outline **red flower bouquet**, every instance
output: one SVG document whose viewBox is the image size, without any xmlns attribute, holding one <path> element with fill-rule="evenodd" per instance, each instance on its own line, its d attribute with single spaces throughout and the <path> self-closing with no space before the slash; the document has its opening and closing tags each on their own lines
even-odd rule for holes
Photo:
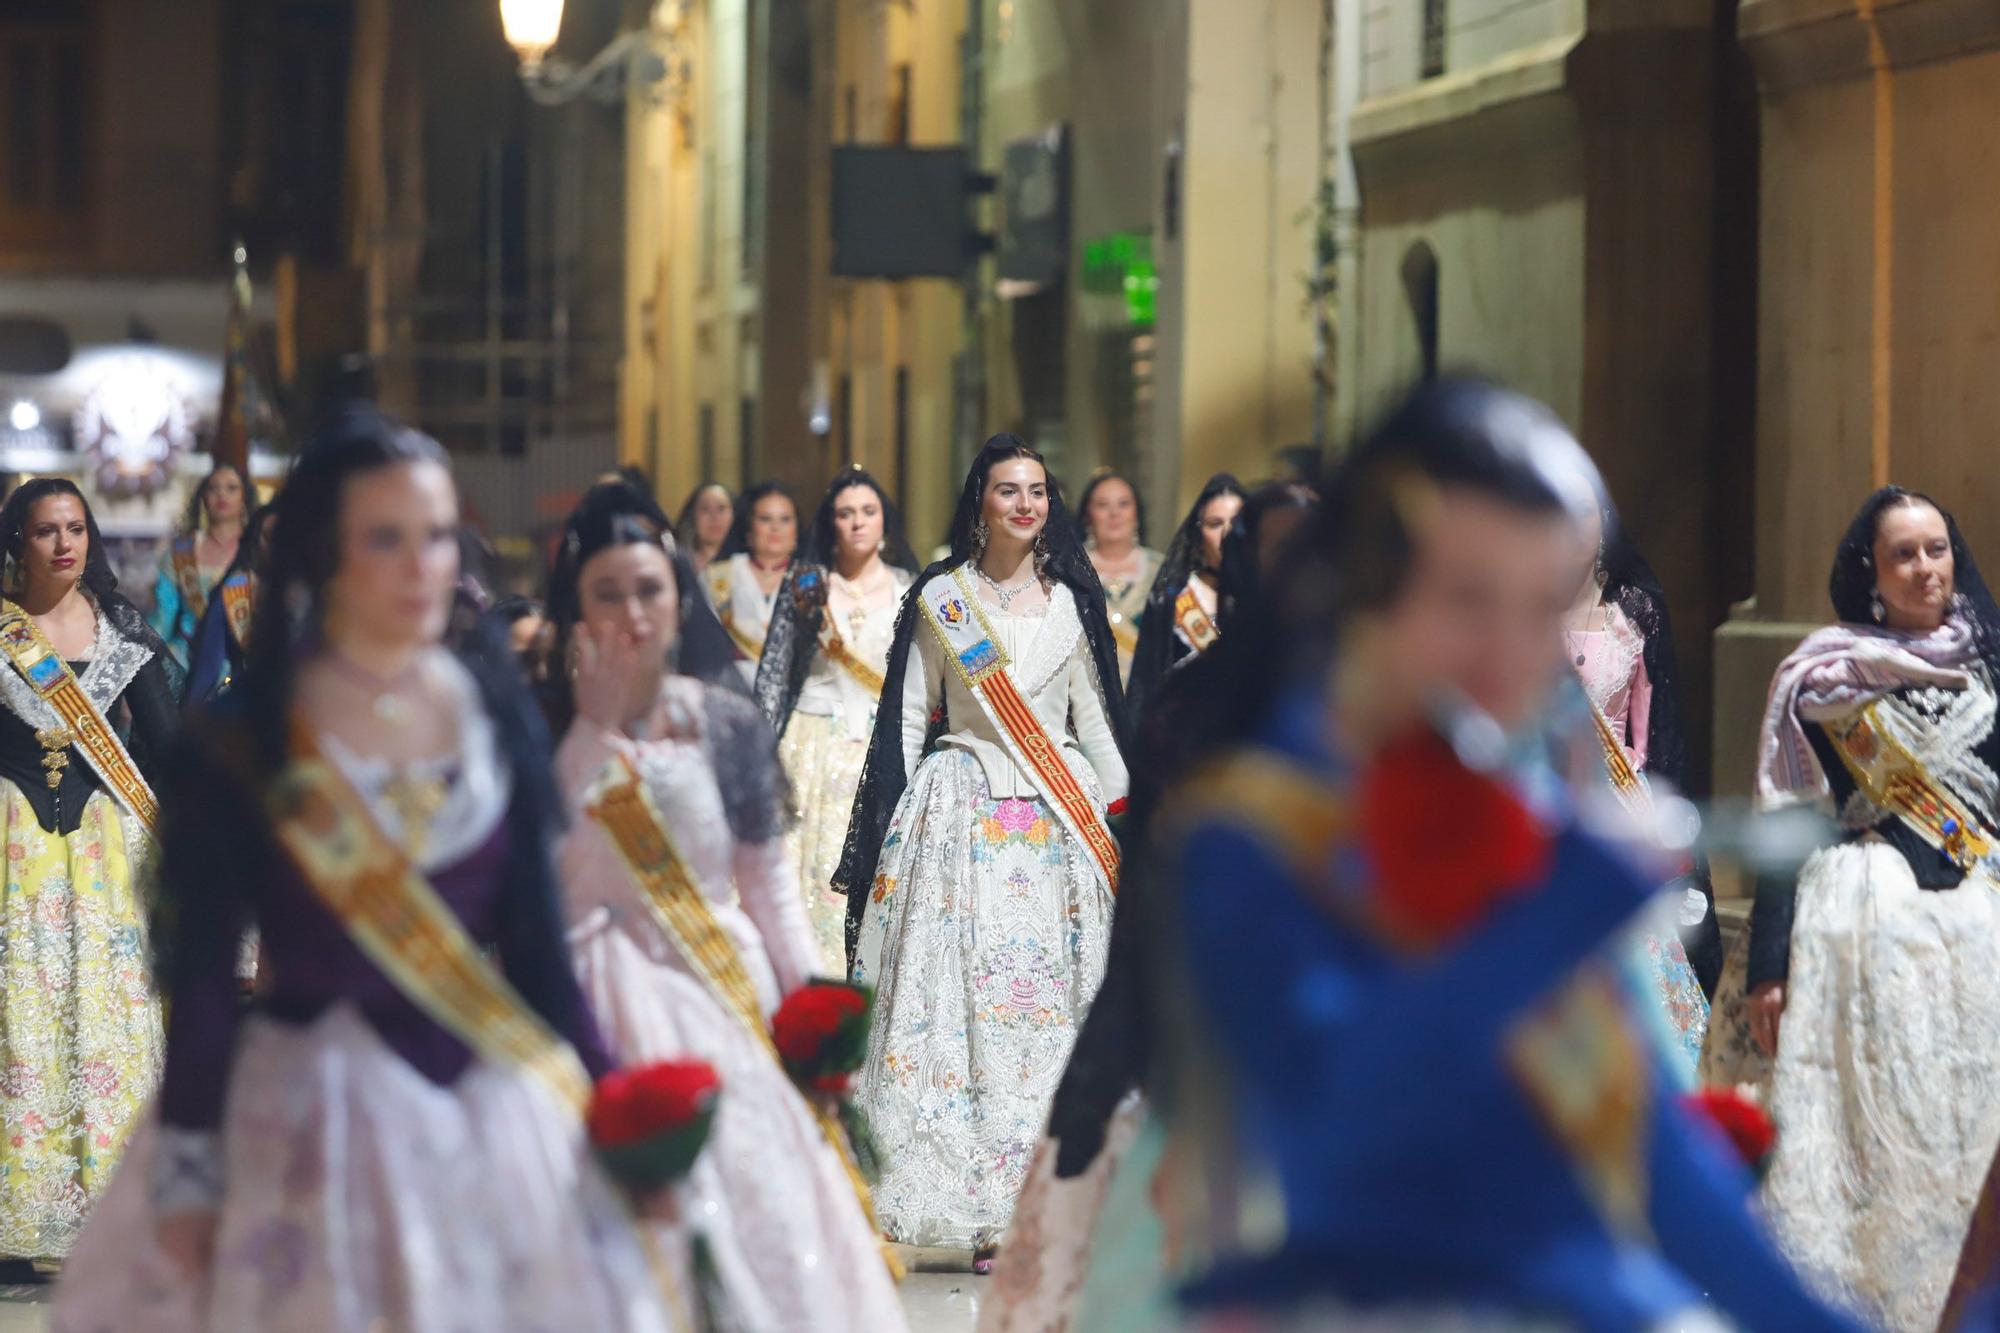
<svg viewBox="0 0 2000 1333">
<path fill-rule="evenodd" d="M 880 1154 L 864 1115 L 849 1098 L 852 1077 L 864 1061 L 872 1013 L 873 993 L 868 987 L 823 979 L 806 982 L 784 1000 L 773 1019 L 773 1041 L 788 1073 L 807 1096 L 831 1102 L 848 1137 L 856 1165 L 867 1180 L 879 1175 Z"/>
<path fill-rule="evenodd" d="M 872 990 L 852 983 L 814 979 L 801 986 L 784 1000 L 773 1019 L 773 1039 L 788 1072 L 804 1090 L 841 1097 L 846 1094 L 851 1076 L 860 1068 L 865 1056 L 872 1006 Z"/>
<path fill-rule="evenodd" d="M 1362 841 L 1376 878 L 1374 913 L 1388 934 L 1415 945 L 1436 945 L 1469 927 L 1502 902 L 1519 895 L 1545 875 L 1551 854 L 1549 838 L 1533 815 L 1501 782 L 1466 767 L 1443 738 L 1426 728 L 1382 749 L 1361 779 L 1357 812 Z"/>
<path fill-rule="evenodd" d="M 1776 1142 L 1777 1132 L 1774 1124 L 1762 1107 L 1741 1093 L 1729 1089 L 1705 1088 L 1682 1097 L 1683 1107 L 1694 1117 L 1706 1120 L 1724 1135 L 1756 1177 L 1761 1180 L 1769 1166 Z"/>
<path fill-rule="evenodd" d="M 606 1075 L 596 1083 L 585 1121 L 590 1140 L 601 1161 L 616 1180 L 636 1190 L 652 1191 L 685 1177 L 708 1139 L 721 1082 L 714 1068 L 705 1062 L 691 1060 L 659 1063 Z"/>
</svg>

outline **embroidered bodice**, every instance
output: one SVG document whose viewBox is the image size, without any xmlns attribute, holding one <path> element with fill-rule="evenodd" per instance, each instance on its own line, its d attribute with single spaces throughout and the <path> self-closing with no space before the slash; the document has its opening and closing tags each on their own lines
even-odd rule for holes
<svg viewBox="0 0 2000 1333">
<path fill-rule="evenodd" d="M 1083 759 L 1095 773 L 1105 802 L 1125 796 L 1129 778 L 1116 739 L 1074 597 L 1066 585 L 1056 584 L 1045 611 L 1034 614 L 1007 614 L 989 602 L 980 607 L 1010 662 L 1007 671 L 1053 741 L 1068 754 Z M 939 747 L 970 753 L 980 762 L 993 798 L 1034 797 L 1038 792 L 1029 773 L 1011 758 L 1004 737 L 940 643 L 930 624 L 921 622 L 911 627 L 913 642 L 903 686 L 902 734 L 906 776 L 914 775 L 933 711 L 942 701 L 949 722 Z"/>
<path fill-rule="evenodd" d="M 661 700 L 636 737 L 609 731 L 581 716 L 572 724 L 558 751 L 557 768 L 573 816 L 559 856 L 571 923 L 606 914 L 661 963 L 685 968 L 685 963 L 653 921 L 640 886 L 618 849 L 586 812 L 591 789 L 620 758 L 636 767 L 690 875 L 729 934 L 768 1008 L 817 971 L 817 951 L 805 917 L 794 858 L 786 854 L 781 835 L 755 841 L 739 837 L 718 777 L 718 762 L 760 762 L 754 756 L 721 754 L 713 724 L 714 694 L 690 678 L 671 675 L 663 685 Z M 731 697 L 725 704 L 747 710 L 751 705 Z"/>
<path fill-rule="evenodd" d="M 815 648 L 812 665 L 802 686 L 794 711 L 839 718 L 849 739 L 865 742 L 869 736 L 879 696 L 865 688 L 852 673 Z M 912 579 L 905 571 L 890 567 L 894 594 L 880 605 L 858 607 L 843 598 L 831 598 L 823 614 L 839 634 L 849 652 L 880 675 L 885 673 L 901 600 Z"/>
<path fill-rule="evenodd" d="M 754 658 L 767 632 L 782 581 L 766 594 L 759 585 L 754 564 L 746 554 L 737 554 L 726 560 L 712 563 L 703 574 L 703 580 L 718 617 L 744 651 Z"/>
<path fill-rule="evenodd" d="M 1564 630 L 1565 647 L 1571 665 L 1583 682 L 1586 692 L 1623 743 L 1634 770 L 1643 771 L 1647 752 L 1647 729 L 1653 689 L 1644 664 L 1645 638 L 1620 608 L 1614 603 L 1604 605 L 1605 623 L 1602 629 Z"/>
<path fill-rule="evenodd" d="M 352 1005 L 398 1055 L 435 1083 L 450 1083 L 473 1061 L 472 1051 L 409 998 L 367 957 L 278 847 L 257 805 L 207 743 L 185 745 L 164 796 L 168 834 L 161 868 L 180 910 L 170 961 L 171 1027 L 161 1110 L 168 1125 L 208 1132 L 220 1121 L 242 1008 L 235 979 L 242 930 L 259 929 L 264 983 L 254 1008 L 281 1023 L 308 1024 L 338 1004 Z M 609 1067 L 556 937 L 540 918 L 547 887 L 533 864 L 546 850 L 519 837 L 540 815 L 515 818 L 517 783 L 471 678 L 454 663 L 459 715 L 457 752 L 428 767 L 447 789 L 423 841 L 422 873 L 476 943 L 491 951 L 504 972 L 530 1002 L 553 995 L 558 1016 L 537 1005 L 596 1073 Z M 401 818 L 385 790 L 392 771 L 321 736 L 324 753 L 363 799 L 379 829 L 400 842 Z"/>
<path fill-rule="evenodd" d="M 86 755 L 74 745 L 68 747 L 59 785 L 51 789 L 45 779 L 44 757 L 48 752 L 38 740 L 38 733 L 59 730 L 64 724 L 52 705 L 38 694 L 11 664 L 0 665 L 0 777 L 20 789 L 44 830 L 66 834 L 77 828 L 90 794 L 107 788 Z M 167 744 L 174 723 L 171 690 L 148 666 L 154 658 L 151 648 L 118 632 L 109 615 L 99 611 L 95 640 L 88 660 L 69 662 L 91 704 L 110 722 L 122 742 L 133 742 L 133 757 L 143 772 Z"/>
</svg>

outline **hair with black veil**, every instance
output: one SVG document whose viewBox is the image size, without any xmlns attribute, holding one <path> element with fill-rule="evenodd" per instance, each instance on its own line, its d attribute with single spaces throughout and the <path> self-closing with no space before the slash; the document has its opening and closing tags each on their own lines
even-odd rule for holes
<svg viewBox="0 0 2000 1333">
<path fill-rule="evenodd" d="M 923 569 L 902 601 L 885 675 L 885 683 L 841 858 L 831 888 L 847 896 L 847 948 L 851 960 L 869 887 L 873 882 L 888 825 L 905 788 L 901 695 L 913 639 L 923 615 L 920 598 L 927 583 L 976 557 L 981 508 L 992 467 L 1017 458 L 1042 464 L 1047 478 L 1048 516 L 1042 532 L 1046 555 L 1040 568 L 1044 579 L 1066 586 L 1074 596 L 1100 690 L 1121 752 L 1127 753 L 1117 659 L 1101 586 L 1063 500 L 1059 483 L 1040 455 L 1017 436 L 1003 433 L 989 438 L 971 463 L 949 530 L 950 556 Z M 923 746 L 925 753 L 951 723 L 943 714 L 933 719 Z"/>
<path fill-rule="evenodd" d="M 760 501 L 775 496 L 783 498 L 792 508 L 798 540 L 802 543 L 805 536 L 797 501 L 783 484 L 775 480 L 764 480 L 749 487 L 736 499 L 734 520 L 730 531 L 717 555 L 717 559 L 751 552 L 756 507 Z"/>
<path fill-rule="evenodd" d="M 1616 607 L 1643 639 L 1642 660 L 1652 690 L 1647 719 L 1645 773 L 1663 780 L 1679 793 L 1686 791 L 1687 737 L 1681 709 L 1677 662 L 1671 620 L 1663 587 L 1614 514 L 1604 514 L 1604 546 L 1600 561 L 1603 605 Z M 1702 921 L 1680 929 L 1680 939 L 1705 993 L 1713 995 L 1723 965 L 1723 948 L 1706 861 L 1698 857 L 1694 869 L 1674 886 L 1695 889 L 1705 900 Z"/>
<path fill-rule="evenodd" d="M 2000 684 L 2000 612 L 1952 513 L 1928 495 L 1891 484 L 1875 491 L 1863 502 L 1838 545 L 1829 577 L 1829 593 L 1838 620 L 1851 624 L 1879 626 L 1874 604 L 1877 576 L 1873 550 L 1884 513 L 1892 508 L 1922 505 L 1934 509 L 1945 521 L 1954 565 L 1953 587 L 1961 602 L 1956 610 L 1968 621 L 1978 653 L 1996 684 Z"/>
<path fill-rule="evenodd" d="M 575 716 L 574 694 L 563 656 L 582 614 L 580 585 L 583 568 L 601 551 L 627 544 L 653 545 L 667 556 L 674 571 L 680 622 L 671 663 L 678 672 L 741 694 L 743 687 L 732 642 L 707 602 L 688 557 L 674 543 L 667 517 L 652 497 L 621 478 L 597 482 L 586 492 L 564 525 L 548 580 L 546 613 L 553 628 L 549 650 L 554 656 L 544 669 L 543 704 L 551 727 L 559 737 Z"/>
<path fill-rule="evenodd" d="M 874 492 L 882 510 L 883 534 L 881 554 L 886 565 L 913 573 L 918 563 L 906 540 L 900 513 L 880 483 L 857 464 L 840 472 L 824 494 L 799 552 L 778 588 L 752 692 L 764 716 L 778 735 L 783 735 L 818 652 L 818 640 L 824 621 L 829 574 L 837 568 L 837 537 L 834 514 L 837 498 L 858 486 Z"/>
<path fill-rule="evenodd" d="M 1202 527 L 1203 516 L 1211 501 L 1226 495 L 1248 500 L 1247 491 L 1232 473 L 1219 473 L 1210 477 L 1174 533 L 1149 593 L 1126 687 L 1130 723 L 1136 727 L 1170 671 L 1190 651 L 1175 632 L 1175 601 L 1192 577 L 1206 567 Z"/>
<path fill-rule="evenodd" d="M 1090 528 L 1089 510 L 1093 495 L 1101 485 L 1112 481 L 1124 483 L 1133 496 L 1135 512 L 1135 542 L 1143 547 L 1146 539 L 1146 512 L 1143 498 L 1137 486 L 1125 475 L 1110 467 L 1101 467 L 1093 472 L 1080 492 L 1076 508 L 1076 517 L 1079 529 L 1088 544 L 1093 535 Z"/>
<path fill-rule="evenodd" d="M 119 584 L 92 508 L 77 483 L 62 477 L 37 477 L 20 484 L 0 506 L 0 549 L 11 568 L 6 581 L 6 596 L 18 596 L 27 525 L 35 505 L 53 496 L 73 497 L 83 509 L 87 536 L 87 547 L 80 584 L 98 609 L 120 635 L 149 649 L 165 674 L 165 682 L 177 701 L 184 686 L 186 674 L 163 640 L 133 604 L 119 590 Z"/>
</svg>

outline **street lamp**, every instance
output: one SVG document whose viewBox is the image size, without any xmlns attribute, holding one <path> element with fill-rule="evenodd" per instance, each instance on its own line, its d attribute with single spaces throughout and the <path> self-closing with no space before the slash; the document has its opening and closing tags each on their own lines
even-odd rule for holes
<svg viewBox="0 0 2000 1333">
<path fill-rule="evenodd" d="M 538 68 L 559 35 L 565 0 L 500 0 L 499 5 L 506 38 L 522 60 L 524 78 L 530 70 Z"/>
<path fill-rule="evenodd" d="M 561 105 L 585 96 L 610 105 L 624 100 L 629 89 L 647 92 L 673 75 L 678 84 L 687 79 L 686 59 L 680 55 L 677 34 L 669 33 L 672 62 L 655 50 L 645 30 L 624 31 L 581 67 L 550 53 L 560 32 L 565 0 L 498 0 L 506 38 L 519 57 L 522 83 L 529 96 L 542 105 Z"/>
</svg>

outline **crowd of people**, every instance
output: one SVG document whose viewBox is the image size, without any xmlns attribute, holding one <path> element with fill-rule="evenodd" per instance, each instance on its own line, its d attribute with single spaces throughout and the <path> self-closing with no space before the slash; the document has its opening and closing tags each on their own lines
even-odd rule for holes
<svg viewBox="0 0 2000 1333">
<path fill-rule="evenodd" d="M 1816 806 L 1829 830 L 1809 857 L 1762 863 L 1750 928 L 1726 948 L 1690 806 L 1669 607 L 1582 447 L 1546 408 L 1489 383 L 1427 385 L 1315 483 L 1211 477 L 1159 550 L 1132 481 L 1100 470 L 1074 496 L 1022 439 L 996 435 L 972 460 L 943 547 L 921 568 L 887 489 L 858 467 L 838 474 L 808 516 L 781 485 L 699 486 L 672 520 L 642 478 L 610 476 L 587 490 L 557 538 L 538 598 L 493 601 L 471 567 L 447 457 L 431 439 L 359 403 L 329 414 L 268 504 L 239 470 L 215 470 L 162 561 L 149 616 L 120 595 L 85 494 L 63 479 L 30 480 L 0 504 L 0 783 L 7 846 L 0 951 L 0 1247 L 17 1280 L 55 1271 L 54 1330 L 896 1330 L 911 1246 L 965 1254 L 987 1331 L 2000 1328 L 2000 613 L 1948 511 L 1896 486 L 1867 497 L 1832 560 L 1833 625 L 1806 638 L 1774 677 L 1755 784 L 1765 807 Z M 668 1174 L 636 1175 L 602 1135 L 608 1101 L 662 1069 L 700 1070 L 700 1147 Z M 795 1000 L 839 992 L 868 1019 L 839 1078 L 807 1077 L 780 1020 Z"/>
</svg>

